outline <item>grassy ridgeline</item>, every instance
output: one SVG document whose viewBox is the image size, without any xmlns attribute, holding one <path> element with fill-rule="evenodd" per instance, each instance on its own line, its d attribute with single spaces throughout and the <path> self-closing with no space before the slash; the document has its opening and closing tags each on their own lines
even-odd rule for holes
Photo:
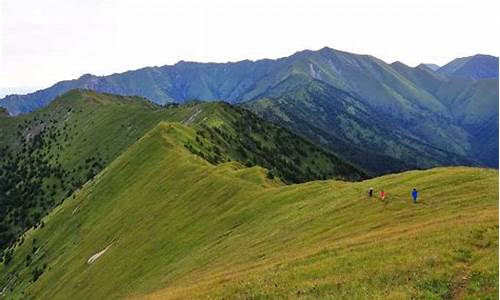
<svg viewBox="0 0 500 300">
<path fill-rule="evenodd" d="M 98 173 L 121 153 L 161 121 L 179 122 L 196 129 L 196 135 L 186 142 L 186 147 L 198 155 L 215 164 L 231 161 L 237 161 L 248 166 L 260 165 L 269 169 L 269 177 L 278 177 L 287 182 L 302 182 L 319 179 L 334 178 L 355 180 L 365 177 L 364 173 L 330 153 L 288 131 L 263 120 L 248 111 L 220 102 L 159 106 L 139 97 L 129 97 L 98 93 L 86 90 L 72 90 L 62 95 L 47 107 L 30 114 L 14 117 L 5 116 L 0 113 L 0 211 L 0 261 L 9 257 L 10 253 L 3 251 L 15 242 L 21 242 L 18 237 L 31 226 L 42 226 L 40 220 L 47 213 Z"/>
<path fill-rule="evenodd" d="M 332 298 L 405 299 L 413 297 L 427 299 L 468 295 L 497 297 L 498 289 L 498 172 L 494 170 L 466 168 L 444 168 L 391 175 L 356 183 L 337 181 L 320 181 L 287 186 L 269 178 L 261 167 L 246 168 L 234 162 L 213 166 L 182 146 L 196 135 L 195 130 L 180 125 L 161 123 L 115 160 L 71 199 L 66 201 L 46 218 L 44 227 L 27 232 L 24 243 L 15 250 L 13 260 L 0 271 L 0 285 L 7 298 L 68 299 L 107 299 L 131 297 L 188 298 L 211 296 L 218 298 Z M 369 186 L 388 191 L 387 204 L 365 197 Z M 412 205 L 409 190 L 415 186 L 421 191 L 421 203 Z M 87 260 L 104 249 L 108 249 L 90 265 Z"/>
</svg>

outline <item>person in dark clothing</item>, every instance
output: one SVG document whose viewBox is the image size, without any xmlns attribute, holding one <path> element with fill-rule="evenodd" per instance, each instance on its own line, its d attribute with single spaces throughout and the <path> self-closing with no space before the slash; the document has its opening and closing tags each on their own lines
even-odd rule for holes
<svg viewBox="0 0 500 300">
<path fill-rule="evenodd" d="M 412 192 L 411 192 L 413 199 L 413 203 L 417 203 L 418 191 L 417 192 L 416 188 L 413 188 Z"/>
<path fill-rule="evenodd" d="M 374 188 L 370 187 L 368 193 L 369 197 L 372 197 L 373 195 L 373 189 Z"/>
</svg>

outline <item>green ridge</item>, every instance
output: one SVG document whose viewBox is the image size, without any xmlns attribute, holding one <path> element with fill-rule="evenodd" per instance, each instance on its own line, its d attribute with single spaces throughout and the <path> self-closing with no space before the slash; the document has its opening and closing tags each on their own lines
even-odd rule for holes
<svg viewBox="0 0 500 300">
<path fill-rule="evenodd" d="M 190 139 L 185 141 L 187 147 L 193 152 L 215 164 L 236 161 L 247 166 L 262 166 L 270 170 L 267 176 L 280 178 L 285 182 L 302 182 L 315 179 L 336 178 L 355 180 L 365 177 L 364 173 L 344 162 L 332 154 L 289 132 L 261 119 L 248 111 L 221 102 L 160 106 L 138 97 L 128 97 L 97 93 L 86 90 L 73 90 L 61 96 L 47 107 L 33 113 L 14 117 L 0 117 L 0 154 L 3 158 L 0 162 L 0 247 L 0 261 L 3 255 L 2 251 L 15 241 L 20 242 L 19 235 L 31 226 L 43 226 L 39 219 L 98 173 L 126 149 L 161 121 L 181 122 L 191 127 L 197 133 Z"/>
<path fill-rule="evenodd" d="M 258 167 L 246 168 L 234 162 L 214 166 L 185 148 L 186 142 L 195 138 L 196 130 L 179 124 L 161 123 L 124 152 L 91 181 L 44 219 L 45 226 L 26 232 L 22 245 L 17 246 L 10 263 L 1 267 L 0 284 L 3 296 L 9 299 L 115 299 L 144 297 L 172 299 L 208 298 L 241 299 L 340 299 L 427 299 L 458 298 L 479 299 L 495 298 L 498 293 L 498 171 L 470 168 L 443 168 L 390 175 L 356 183 L 329 180 L 289 185 L 268 178 L 265 170 Z M 388 191 L 387 202 L 367 198 L 366 191 L 370 186 Z M 421 192 L 420 204 L 412 205 L 409 192 L 415 185 Z M 108 250 L 90 264 L 86 261 L 104 249 Z"/>
</svg>

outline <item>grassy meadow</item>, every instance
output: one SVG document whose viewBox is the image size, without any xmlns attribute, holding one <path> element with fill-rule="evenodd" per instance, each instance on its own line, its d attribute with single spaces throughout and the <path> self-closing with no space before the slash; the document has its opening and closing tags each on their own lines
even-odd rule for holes
<svg viewBox="0 0 500 300">
<path fill-rule="evenodd" d="M 44 218 L 44 225 L 26 233 L 22 244 L 17 246 L 9 263 L 0 265 L 1 297 L 8 299 L 341 299 L 495 299 L 498 295 L 498 171 L 478 168 L 440 168 L 389 175 L 359 182 L 325 180 L 289 185 L 269 176 L 265 168 L 246 167 L 234 161 L 213 165 L 183 146 L 196 136 L 196 130 L 176 123 L 160 123 L 109 164 L 104 170 Z M 366 197 L 369 186 L 387 191 L 386 201 Z M 419 203 L 412 204 L 410 192 L 414 186 L 420 191 Z M 100 256 L 89 264 L 89 259 L 100 252 Z"/>
</svg>

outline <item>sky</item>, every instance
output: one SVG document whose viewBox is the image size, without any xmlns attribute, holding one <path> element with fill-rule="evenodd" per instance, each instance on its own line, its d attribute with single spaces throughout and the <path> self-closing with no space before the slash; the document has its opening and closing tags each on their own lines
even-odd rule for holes
<svg viewBox="0 0 500 300">
<path fill-rule="evenodd" d="M 413 67 L 422 62 L 442 65 L 457 57 L 469 56 L 478 53 L 498 55 L 499 17 L 499 0 L 324 0 L 196 0 L 0 0 L 0 95 L 9 91 L 26 91 L 47 87 L 60 80 L 77 78 L 86 73 L 104 75 L 149 66 L 173 64 L 180 60 L 207 62 L 223 62 L 247 59 L 275 58 L 287 56 L 304 49 L 316 50 L 325 46 L 354 53 L 371 54 L 388 62 L 401 61 Z"/>
</svg>

